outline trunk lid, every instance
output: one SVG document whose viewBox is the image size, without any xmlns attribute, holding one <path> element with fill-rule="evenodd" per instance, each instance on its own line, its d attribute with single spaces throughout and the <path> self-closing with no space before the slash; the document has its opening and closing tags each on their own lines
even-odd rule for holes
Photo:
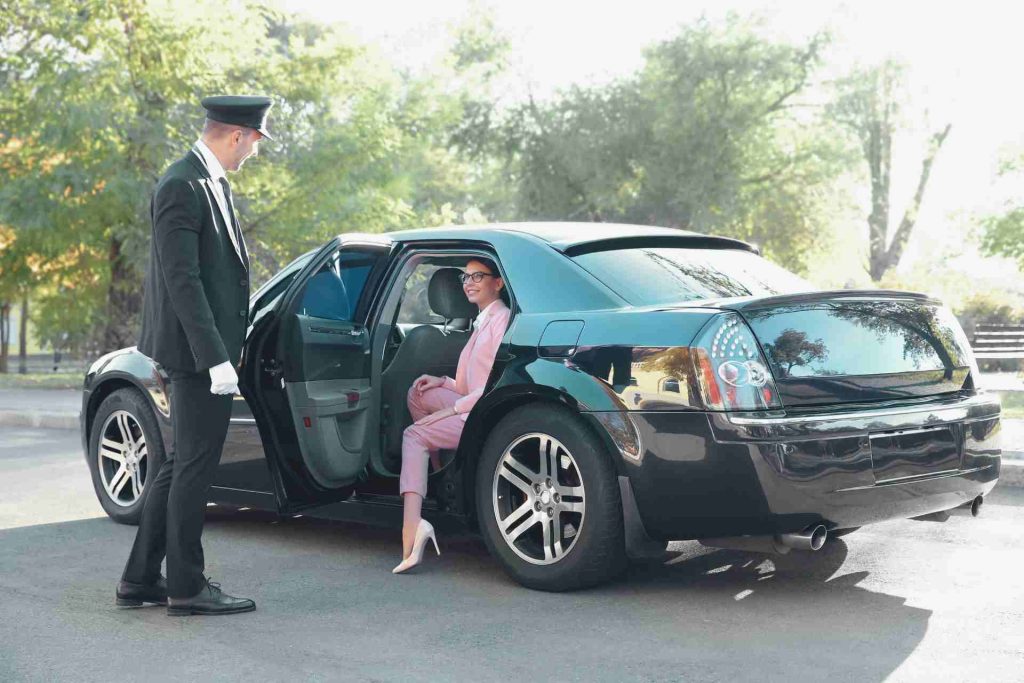
<svg viewBox="0 0 1024 683">
<path fill-rule="evenodd" d="M 842 290 L 703 302 L 739 313 L 751 328 L 766 357 L 783 405 L 789 407 L 849 403 L 923 397 L 972 390 L 977 368 L 966 336 L 953 314 L 938 301 L 922 294 L 887 290 Z"/>
</svg>

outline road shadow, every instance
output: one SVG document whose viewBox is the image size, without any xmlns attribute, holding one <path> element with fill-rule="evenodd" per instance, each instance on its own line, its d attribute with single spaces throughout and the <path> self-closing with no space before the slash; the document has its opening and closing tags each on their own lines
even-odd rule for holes
<svg viewBox="0 0 1024 683">
<path fill-rule="evenodd" d="M 209 508 L 205 538 L 209 570 L 231 590 L 258 598 L 258 612 L 234 620 L 226 632 L 213 620 L 172 620 L 158 609 L 114 610 L 111 592 L 136 530 L 101 518 L 0 531 L 0 595 L 1 636 L 14 640 L 67 630 L 83 644 L 125 636 L 138 656 L 161 657 L 160 639 L 214 638 L 225 647 L 280 664 L 302 661 L 309 670 L 311 651 L 325 667 L 362 661 L 386 668 L 397 653 L 381 649 L 380 643 L 392 642 L 429 652 L 433 661 L 466 658 L 465 679 L 496 680 L 541 669 L 570 680 L 820 680 L 827 677 L 861 681 L 883 681 L 911 654 L 925 636 L 931 611 L 908 606 L 903 597 L 865 590 L 857 585 L 868 572 L 842 573 L 849 548 L 839 539 L 817 552 L 772 556 L 677 543 L 658 561 L 633 564 L 622 579 L 594 589 L 557 595 L 524 589 L 506 577 L 478 537 L 461 533 L 442 537 L 442 557 L 431 557 L 414 576 L 394 577 L 389 570 L 398 561 L 397 529 L 304 517 L 284 518 L 258 511 Z M 271 655 L 271 645 L 252 635 L 256 631 L 272 632 L 288 653 Z M 13 632 L 13 610 L 34 609 L 34 617 Z M 516 641 L 516 651 L 506 648 L 510 636 Z"/>
</svg>

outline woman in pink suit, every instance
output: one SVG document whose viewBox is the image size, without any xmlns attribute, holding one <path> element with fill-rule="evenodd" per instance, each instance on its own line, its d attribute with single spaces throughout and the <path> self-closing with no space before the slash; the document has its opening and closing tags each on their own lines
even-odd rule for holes
<svg viewBox="0 0 1024 683">
<path fill-rule="evenodd" d="M 480 311 L 474 323 L 475 329 L 460 355 L 455 378 L 423 375 L 414 382 L 408 393 L 408 407 L 415 422 L 404 430 L 400 487 L 404 503 L 403 544 L 403 560 L 392 572 L 401 573 L 420 563 L 426 540 L 431 540 L 439 553 L 433 526 L 421 517 L 422 501 L 427 489 L 428 462 L 431 451 L 456 448 L 468 413 L 482 394 L 499 346 L 509 322 L 510 310 L 499 297 L 504 284 L 493 262 L 484 258 L 474 258 L 467 263 L 462 279 L 464 292 L 470 302 L 475 303 Z"/>
</svg>

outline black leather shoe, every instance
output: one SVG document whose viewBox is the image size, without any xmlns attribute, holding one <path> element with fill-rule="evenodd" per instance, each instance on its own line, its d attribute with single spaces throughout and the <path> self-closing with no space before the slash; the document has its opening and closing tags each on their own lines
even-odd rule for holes
<svg viewBox="0 0 1024 683">
<path fill-rule="evenodd" d="M 207 579 L 206 586 L 194 597 L 182 599 L 170 598 L 168 602 L 167 615 L 172 616 L 233 614 L 251 611 L 255 610 L 255 602 L 249 599 L 238 598 L 227 595 L 222 592 L 218 583 L 211 582 Z"/>
<path fill-rule="evenodd" d="M 167 605 L 167 585 L 164 577 L 160 576 L 155 584 L 137 584 L 121 580 L 116 587 L 116 605 L 124 607 L 133 607 L 140 606 L 144 603 L 149 603 L 163 605 Z"/>
</svg>

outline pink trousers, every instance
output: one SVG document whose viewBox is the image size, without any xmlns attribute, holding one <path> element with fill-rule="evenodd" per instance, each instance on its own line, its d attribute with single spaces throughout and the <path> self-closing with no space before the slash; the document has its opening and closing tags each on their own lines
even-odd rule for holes
<svg viewBox="0 0 1024 683">
<path fill-rule="evenodd" d="M 457 447 L 465 422 L 459 415 L 453 415 L 424 426 L 412 424 L 404 430 L 402 448 L 402 463 L 400 479 L 400 493 L 415 492 L 425 497 L 427 489 L 428 463 L 430 452 L 440 449 L 453 449 Z M 412 387 L 407 394 L 407 403 L 414 422 L 425 416 L 453 405 L 462 395 L 452 390 L 442 387 L 435 387 L 420 394 Z"/>
</svg>

